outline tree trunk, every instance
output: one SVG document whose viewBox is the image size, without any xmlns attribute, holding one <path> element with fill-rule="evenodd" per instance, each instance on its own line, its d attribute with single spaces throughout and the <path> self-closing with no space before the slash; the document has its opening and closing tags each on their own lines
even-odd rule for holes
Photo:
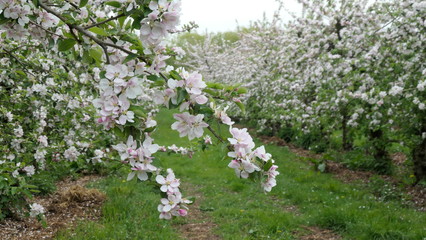
<svg viewBox="0 0 426 240">
<path fill-rule="evenodd" d="M 386 174 L 390 173 L 391 167 L 391 160 L 389 155 L 387 151 L 386 150 L 386 145 L 389 143 L 383 139 L 383 132 L 380 128 L 376 130 L 370 130 L 370 139 L 373 150 L 373 156 L 377 164 L 375 168 L 377 172 Z"/>
<path fill-rule="evenodd" d="M 414 168 L 414 174 L 416 178 L 416 184 L 421 181 L 426 179 L 426 139 L 422 139 L 421 143 L 419 144 L 414 148 L 412 152 Z M 421 133 L 426 132 L 426 123 L 423 123 Z"/>
<path fill-rule="evenodd" d="M 350 151 L 352 148 L 353 147 L 348 135 L 348 128 L 347 123 L 349 119 L 349 117 L 347 113 L 345 111 L 343 115 L 342 113 L 342 144 L 343 150 L 348 151 Z"/>
</svg>

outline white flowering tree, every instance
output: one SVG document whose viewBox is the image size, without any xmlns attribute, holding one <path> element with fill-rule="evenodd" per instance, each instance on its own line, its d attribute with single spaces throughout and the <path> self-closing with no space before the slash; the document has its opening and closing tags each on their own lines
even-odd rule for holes
<svg viewBox="0 0 426 240">
<path fill-rule="evenodd" d="M 367 150 L 376 160 L 376 171 L 387 172 L 390 166 L 389 149 L 392 143 L 402 143 L 410 149 L 417 181 L 425 180 L 425 131 L 423 127 L 425 110 L 424 87 L 425 67 L 424 63 L 425 19 L 426 4 L 419 0 L 387 1 L 358 1 L 352 0 L 320 1 L 300 1 L 304 9 L 304 16 L 295 16 L 291 22 L 282 23 L 277 16 L 270 22 L 263 20 L 252 25 L 252 31 L 241 32 L 239 41 L 225 48 L 219 49 L 207 45 L 215 45 L 214 41 L 204 42 L 202 46 L 192 46 L 191 61 L 201 73 L 212 76 L 226 72 L 227 66 L 239 65 L 242 71 L 234 70 L 234 74 L 222 79 L 227 83 L 240 83 L 249 88 L 248 97 L 243 99 L 247 104 L 247 120 L 257 121 L 259 126 L 266 126 L 291 140 L 307 141 L 305 146 L 315 148 L 311 141 L 315 140 L 327 145 L 331 137 L 337 130 L 341 132 L 342 149 L 351 150 L 355 136 L 365 136 Z M 216 57 L 221 58 L 221 64 L 215 64 L 207 69 L 202 63 Z"/>
<path fill-rule="evenodd" d="M 174 216 L 186 216 L 190 201 L 182 196 L 179 181 L 171 170 L 157 164 L 154 155 L 159 151 L 186 152 L 175 146 L 166 147 L 155 144 L 151 136 L 156 127 L 155 114 L 157 107 L 176 108 L 182 113 L 174 114 L 176 121 L 171 127 L 190 140 L 202 137 L 207 129 L 222 143 L 228 145 L 229 167 L 234 169 L 238 177 L 258 179 L 266 192 L 276 185 L 277 168 L 270 154 L 266 153 L 263 146 L 257 148 L 246 130 L 233 127 L 234 123 L 220 106 L 225 102 L 233 102 L 242 107 L 238 97 L 245 91 L 234 86 L 206 83 L 201 74 L 166 64 L 168 59 L 178 61 L 184 53 L 180 48 L 166 46 L 164 41 L 170 34 L 179 32 L 180 1 L 176 0 L 122 0 L 116 1 L 94 0 L 0 0 L 0 69 L 2 73 L 0 80 L 0 121 L 1 145 L 0 166 L 1 218 L 7 216 L 10 209 L 26 203 L 26 197 L 31 197 L 31 190 L 38 187 L 26 184 L 27 180 L 47 169 L 52 172 L 54 163 L 66 164 L 91 160 L 93 164 L 116 155 L 117 161 L 129 166 L 128 180 L 136 177 L 142 181 L 153 181 L 163 193 L 158 209 L 161 219 L 170 219 Z M 214 122 L 229 125 L 231 138 L 226 139 L 211 127 Z M 44 209 L 39 204 L 31 204 L 31 216 L 40 216 Z M 111 154 L 106 151 L 109 145 L 113 150 Z M 206 138 L 206 143 L 211 143 L 212 139 Z"/>
</svg>

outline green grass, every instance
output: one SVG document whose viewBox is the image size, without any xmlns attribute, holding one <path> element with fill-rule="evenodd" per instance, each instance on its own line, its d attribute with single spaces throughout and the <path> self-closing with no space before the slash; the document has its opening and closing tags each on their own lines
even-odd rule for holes
<svg viewBox="0 0 426 240">
<path fill-rule="evenodd" d="M 380 202 L 366 189 L 354 184 L 345 184 L 335 179 L 331 175 L 314 172 L 307 163 L 299 161 L 287 148 L 268 145 L 267 149 L 274 157 L 281 173 L 277 178 L 278 184 L 270 194 L 263 194 L 259 183 L 236 178 L 233 170 L 226 167 L 230 159 L 222 159 L 226 152 L 221 146 L 211 147 L 204 152 L 198 151 L 190 158 L 175 155 L 159 154 L 156 159 L 158 165 L 160 161 L 163 167 L 171 167 L 184 185 L 187 181 L 205 196 L 200 205 L 200 209 L 206 211 L 211 220 L 218 226 L 213 232 L 225 239 L 297 239 L 300 234 L 306 233 L 302 226 L 316 226 L 333 230 L 346 239 L 411 239 L 416 240 L 426 238 L 426 214 L 405 207 L 398 201 Z M 107 193 L 109 199 L 103 208 L 103 218 L 98 222 L 83 222 L 72 232 L 62 232 L 57 239 L 180 239 L 175 229 L 189 220 L 183 219 L 168 221 L 159 220 L 156 208 L 160 198 L 148 184 L 134 181 L 124 183 L 115 175 L 93 185 Z M 187 140 L 177 138 L 178 134 L 168 129 L 174 119 L 169 118 L 171 111 L 163 111 L 158 115 L 159 127 L 154 136 L 157 143 L 166 145 L 175 143 L 182 146 L 187 145 Z M 296 211 L 287 211 L 288 207 L 295 205 Z M 122 173 L 121 179 L 126 178 L 126 173 Z"/>
</svg>

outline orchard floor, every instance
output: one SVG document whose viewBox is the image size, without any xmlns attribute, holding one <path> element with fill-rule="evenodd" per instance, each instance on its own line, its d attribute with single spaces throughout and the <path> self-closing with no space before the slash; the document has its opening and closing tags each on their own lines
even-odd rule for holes
<svg viewBox="0 0 426 240">
<path fill-rule="evenodd" d="M 70 229 L 75 226 L 80 222 L 84 220 L 97 221 L 101 216 L 101 208 L 102 204 L 106 198 L 105 194 L 95 189 L 89 189 L 84 187 L 87 183 L 99 180 L 101 177 L 93 175 L 88 175 L 77 179 L 67 178 L 57 183 L 55 192 L 47 196 L 37 196 L 33 201 L 43 205 L 46 211 L 47 226 L 43 227 L 41 223 L 32 218 L 14 219 L 8 219 L 0 222 L 0 239 L 15 240 L 52 239 L 59 230 Z"/>
<path fill-rule="evenodd" d="M 281 173 L 277 178 L 278 185 L 268 194 L 263 193 L 259 183 L 237 178 L 233 170 L 227 167 L 229 159 L 224 158 L 227 149 L 223 146 L 210 147 L 204 151 L 197 151 L 192 158 L 176 155 L 159 154 L 156 158 L 157 164 L 174 169 L 176 176 L 181 179 L 185 195 L 197 196 L 196 203 L 190 206 L 190 216 L 169 221 L 158 219 L 157 205 L 159 204 L 159 196 L 149 184 L 135 181 L 125 182 L 126 170 L 116 176 L 111 176 L 89 184 L 89 187 L 97 188 L 106 193 L 107 199 L 102 208 L 102 217 L 96 221 L 82 221 L 75 227 L 58 233 L 55 239 L 162 239 L 300 239 L 304 240 L 325 239 L 407 239 L 420 240 L 426 238 L 426 213 L 418 211 L 404 205 L 399 200 L 381 201 L 358 183 L 345 183 L 335 178 L 330 174 L 315 172 L 307 162 L 302 161 L 286 147 L 268 144 L 266 148 L 274 157 Z M 158 116 L 159 126 L 154 138 L 160 145 L 169 145 L 188 146 L 187 139 L 179 139 L 177 133 L 170 130 L 173 119 L 167 116 L 173 113 L 169 111 L 161 111 Z"/>
</svg>

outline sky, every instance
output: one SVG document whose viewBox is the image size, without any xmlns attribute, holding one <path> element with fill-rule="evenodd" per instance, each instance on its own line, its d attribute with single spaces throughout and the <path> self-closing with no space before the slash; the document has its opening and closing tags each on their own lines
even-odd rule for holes
<svg viewBox="0 0 426 240">
<path fill-rule="evenodd" d="M 211 32 L 222 32 L 235 30 L 237 26 L 249 26 L 250 21 L 253 21 L 262 19 L 264 14 L 268 19 L 272 19 L 273 14 L 278 8 L 279 4 L 274 0 L 192 0 L 182 0 L 182 10 L 181 25 L 194 20 L 199 26 L 197 31 L 201 33 L 206 31 Z M 301 13 L 301 7 L 296 0 L 283 0 L 285 8 L 296 13 Z M 289 18 L 288 14 L 283 11 L 280 14 L 284 20 Z"/>
</svg>

